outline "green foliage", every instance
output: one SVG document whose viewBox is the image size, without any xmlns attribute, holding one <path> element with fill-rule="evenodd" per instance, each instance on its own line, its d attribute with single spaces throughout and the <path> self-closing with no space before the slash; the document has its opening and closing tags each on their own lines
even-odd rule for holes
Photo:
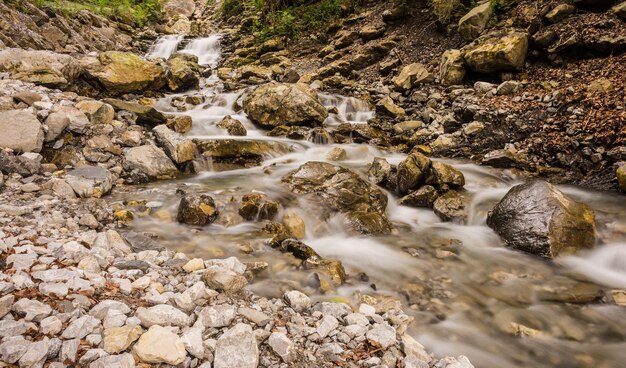
<svg viewBox="0 0 626 368">
<path fill-rule="evenodd" d="M 47 6 L 55 9 L 64 15 L 69 16 L 83 10 L 88 10 L 102 16 L 141 26 L 150 20 L 156 19 L 161 10 L 162 0 L 34 0 L 35 5 L 40 6 Z"/>
<path fill-rule="evenodd" d="M 361 4 L 363 0 L 224 0 L 221 9 L 224 19 L 241 16 L 244 12 L 253 13 L 258 16 L 253 27 L 260 41 L 273 37 L 297 38 L 302 35 L 317 31 L 322 31 L 339 18 L 351 12 Z"/>
</svg>

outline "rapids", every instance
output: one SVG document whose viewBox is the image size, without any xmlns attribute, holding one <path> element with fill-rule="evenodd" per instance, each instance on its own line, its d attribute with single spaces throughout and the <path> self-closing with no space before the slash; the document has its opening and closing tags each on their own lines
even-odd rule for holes
<svg viewBox="0 0 626 368">
<path fill-rule="evenodd" d="M 193 129 L 188 135 L 195 138 L 265 140 L 285 143 L 293 149 L 289 154 L 268 156 L 261 166 L 237 170 L 215 171 L 209 162 L 206 171 L 194 176 L 132 188 L 114 195 L 114 200 L 144 199 L 160 208 L 157 215 L 139 217 L 133 224 L 135 229 L 159 235 L 172 249 L 201 257 L 210 257 L 235 255 L 245 261 L 266 261 L 270 267 L 251 288 L 266 296 L 280 296 L 285 287 L 297 287 L 318 299 L 338 299 L 357 304 L 362 295 L 395 297 L 405 303 L 415 319 L 412 332 L 430 350 L 442 355 L 467 355 L 476 367 L 621 367 L 626 357 L 626 307 L 586 301 L 626 286 L 626 200 L 618 194 L 588 191 L 568 186 L 559 187 L 567 194 L 592 206 L 596 212 L 599 244 L 594 250 L 551 262 L 504 248 L 497 235 L 485 225 L 486 214 L 510 188 L 524 179 L 511 171 L 479 166 L 464 161 L 441 159 L 462 171 L 466 179 L 465 196 L 470 199 L 468 225 L 441 222 L 431 210 L 400 206 L 390 193 L 387 214 L 398 230 L 389 235 L 364 237 L 352 234 L 338 216 L 320 222 L 314 205 L 294 196 L 281 182 L 281 177 L 309 160 L 324 161 L 327 153 L 336 146 L 346 150 L 348 159 L 339 163 L 364 175 L 374 157 L 385 157 L 391 163 L 399 163 L 405 155 L 381 151 L 372 146 L 355 144 L 316 144 L 312 142 L 269 137 L 250 122 L 243 111 L 238 109 L 244 91 L 224 92 L 216 77 L 205 80 L 201 90 L 185 93 L 205 96 L 206 102 L 185 113 L 193 118 Z M 174 220 L 179 198 L 175 192 L 182 187 L 207 192 L 220 203 L 256 190 L 291 204 L 287 209 L 297 212 L 306 222 L 306 237 L 302 240 L 323 256 L 341 260 L 350 278 L 334 295 L 319 294 L 311 285 L 307 272 L 296 270 L 294 258 L 267 247 L 260 223 L 245 222 L 232 225 L 226 218 L 198 231 L 180 224 Z M 338 110 L 327 119 L 329 126 L 346 122 L 363 124 L 375 115 L 368 103 L 351 97 L 321 94 L 323 104 Z M 197 55 L 202 63 L 215 68 L 221 57 L 218 36 L 189 41 L 182 51 Z M 227 114 L 241 121 L 248 131 L 248 137 L 232 137 L 215 125 Z M 182 41 L 171 35 L 157 42 L 150 53 L 150 57 L 164 57 L 176 51 Z M 164 112 L 177 113 L 170 101 L 182 95 L 168 95 L 155 105 Z"/>
</svg>

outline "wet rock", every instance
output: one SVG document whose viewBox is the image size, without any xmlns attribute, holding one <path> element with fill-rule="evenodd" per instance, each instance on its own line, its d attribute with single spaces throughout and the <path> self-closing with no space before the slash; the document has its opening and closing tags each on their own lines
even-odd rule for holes
<svg viewBox="0 0 626 368">
<path fill-rule="evenodd" d="M 485 29 L 493 13 L 493 7 L 491 2 L 489 1 L 477 6 L 472 9 L 459 20 L 458 27 L 459 34 L 464 38 L 471 41 L 479 36 Z"/>
<path fill-rule="evenodd" d="M 26 110 L 8 110 L 6 111 L 0 111 L 0 138 L 0 148 L 9 148 L 18 152 L 37 152 L 41 151 L 44 139 L 44 135 L 42 126 L 36 116 Z"/>
<path fill-rule="evenodd" d="M 295 212 L 291 211 L 288 211 L 284 214 L 282 222 L 285 227 L 290 234 L 293 238 L 301 239 L 305 237 L 305 223 L 303 219 Z"/>
<path fill-rule="evenodd" d="M 243 323 L 239 323 L 224 333 L 217 341 L 215 348 L 215 355 L 213 365 L 214 368 L 230 368 L 234 367 L 243 368 L 257 368 L 259 361 L 259 352 L 257 342 L 250 326 Z"/>
<path fill-rule="evenodd" d="M 179 164 L 193 160 L 195 156 L 195 146 L 191 140 L 170 129 L 165 125 L 159 125 L 153 129 L 157 142 L 165 151 L 174 162 Z"/>
<path fill-rule="evenodd" d="M 145 333 L 141 336 L 133 349 L 134 353 L 138 356 L 141 361 L 147 363 L 164 363 L 172 365 L 176 365 L 180 364 L 185 360 L 186 354 L 186 350 L 183 343 L 178 336 L 167 329 L 158 325 L 154 325 Z"/>
<path fill-rule="evenodd" d="M 136 122 L 139 124 L 145 124 L 151 126 L 167 123 L 167 118 L 163 114 L 152 107 L 131 102 L 108 98 L 102 101 L 112 106 L 117 111 L 121 110 L 130 112 L 137 116 Z"/>
<path fill-rule="evenodd" d="M 403 91 L 407 91 L 412 89 L 422 84 L 433 82 L 434 78 L 426 68 L 425 66 L 419 63 L 414 63 L 408 65 L 403 68 L 397 76 L 392 79 L 392 82 L 397 89 Z"/>
<path fill-rule="evenodd" d="M 52 88 L 66 88 L 75 82 L 82 72 L 82 68 L 78 61 L 73 57 L 69 55 L 55 53 L 50 51 L 38 50 L 27 50 L 11 48 L 0 50 L 0 71 L 10 72 L 11 78 L 30 82 Z"/>
<path fill-rule="evenodd" d="M 327 160 L 332 161 L 342 161 L 346 159 L 347 159 L 347 153 L 345 149 L 338 147 L 334 147 L 327 153 L 326 158 Z"/>
<path fill-rule="evenodd" d="M 283 84 L 271 82 L 260 86 L 247 95 L 244 101 L 244 110 L 255 123 L 268 127 L 273 127 L 281 125 L 299 125 L 312 126 L 319 125 L 327 118 L 328 114 L 327 110 L 320 102 L 316 92 L 306 85 L 301 83 L 291 84 Z"/>
<path fill-rule="evenodd" d="M 125 326 L 110 328 L 104 330 L 103 349 L 110 354 L 117 354 L 125 350 L 140 337 L 143 332 L 142 328 L 138 326 Z"/>
<path fill-rule="evenodd" d="M 197 226 L 204 226 L 214 222 L 218 215 L 218 211 L 212 197 L 203 194 L 199 195 L 193 194 L 188 194 L 182 198 L 178 209 L 177 220 L 182 223 Z"/>
<path fill-rule="evenodd" d="M 390 117 L 394 118 L 406 116 L 405 110 L 396 104 L 390 96 L 386 96 L 380 100 L 376 105 L 376 110 L 381 113 Z"/>
<path fill-rule="evenodd" d="M 379 226 L 373 229 L 356 228 L 355 230 L 367 233 L 376 233 L 381 230 L 386 233 L 391 229 L 391 225 L 388 221 L 384 213 L 387 203 L 387 197 L 382 191 L 361 178 L 356 174 L 349 170 L 329 163 L 310 161 L 283 177 L 282 181 L 288 184 L 292 192 L 299 194 L 311 194 L 331 211 L 338 211 L 349 215 L 354 212 L 368 213 L 375 212 L 379 213 L 378 219 L 385 225 L 382 230 Z"/>
<path fill-rule="evenodd" d="M 180 53 L 175 55 L 167 61 L 167 86 L 170 91 L 177 92 L 197 88 L 199 87 L 200 68 L 198 64 L 198 58 L 190 54 Z"/>
<path fill-rule="evenodd" d="M 499 37 L 493 36 L 482 41 L 478 44 L 469 48 L 466 52 L 464 58 L 468 66 L 474 71 L 481 73 L 488 73 L 513 70 L 519 70 L 523 68 L 526 58 L 528 46 L 528 34 L 521 32 L 513 32 Z"/>
<path fill-rule="evenodd" d="M 305 244 L 300 241 L 293 239 L 286 239 L 280 243 L 280 250 L 284 252 L 288 252 L 293 254 L 297 258 L 302 260 L 306 260 L 312 257 L 319 257 L 319 255 L 309 246 Z"/>
<path fill-rule="evenodd" d="M 191 130 L 192 126 L 192 120 L 191 116 L 187 115 L 177 115 L 175 116 L 171 116 L 167 118 L 166 126 L 171 129 L 178 133 L 182 134 L 186 134 Z"/>
<path fill-rule="evenodd" d="M 463 223 L 467 216 L 465 212 L 465 205 L 462 198 L 459 193 L 453 190 L 451 190 L 436 199 L 433 205 L 434 212 L 444 221 L 449 221 Z"/>
<path fill-rule="evenodd" d="M 281 142 L 245 140 L 217 139 L 215 140 L 201 140 L 196 141 L 196 145 L 204 157 L 211 158 L 214 164 L 218 163 L 226 165 L 227 169 L 231 165 L 238 167 L 244 167 L 260 165 L 263 160 L 270 157 L 277 157 L 291 151 L 291 147 Z"/>
<path fill-rule="evenodd" d="M 91 197 L 100 198 L 105 195 L 111 190 L 113 183 L 113 176 L 107 169 L 96 166 L 86 166 L 67 172 L 65 180 L 78 196 L 84 198 L 89 198 Z"/>
<path fill-rule="evenodd" d="M 440 196 L 436 189 L 432 186 L 428 185 L 425 185 L 417 190 L 403 197 L 399 200 L 399 204 L 408 206 L 417 207 L 427 207 L 432 208 L 436 199 Z"/>
<path fill-rule="evenodd" d="M 142 93 L 148 90 L 159 90 L 165 83 L 165 72 L 163 68 L 154 63 L 145 60 L 133 53 L 128 52 L 108 51 L 99 54 L 97 57 L 88 57 L 81 60 L 81 64 L 85 70 L 85 76 L 97 89 L 108 92 L 113 95 L 118 95 L 126 93 Z"/>
<path fill-rule="evenodd" d="M 396 169 L 395 167 L 391 166 L 387 160 L 383 158 L 375 157 L 368 171 L 368 179 L 378 185 L 386 188 L 391 191 L 395 191 L 397 182 Z"/>
<path fill-rule="evenodd" d="M 174 178 L 178 175 L 178 171 L 176 167 L 165 153 L 160 149 L 153 145 L 142 145 L 144 146 L 135 147 L 128 149 L 125 154 L 125 164 L 132 170 L 136 170 L 149 179 L 170 179 Z"/>
<path fill-rule="evenodd" d="M 397 184 L 397 189 L 400 194 L 406 194 L 417 189 L 425 183 L 431 164 L 430 159 L 424 155 L 418 152 L 412 152 L 398 165 Z"/>
<path fill-rule="evenodd" d="M 235 119 L 228 115 L 221 120 L 217 125 L 218 127 L 223 129 L 227 129 L 229 135 L 236 136 L 247 136 L 247 131 L 243 125 L 240 121 Z"/>
<path fill-rule="evenodd" d="M 272 220 L 278 213 L 280 206 L 278 202 L 266 199 L 263 195 L 256 193 L 254 194 L 248 194 L 243 196 L 241 206 L 238 212 L 245 220 L 251 221 Z"/>
<path fill-rule="evenodd" d="M 449 50 L 443 53 L 439 67 L 439 77 L 442 85 L 447 86 L 462 84 L 463 79 L 466 73 L 463 56 L 463 52 L 459 50 Z"/>
<path fill-rule="evenodd" d="M 451 188 L 456 189 L 463 187 L 465 184 L 465 179 L 463 174 L 458 170 L 452 166 L 438 161 L 431 161 L 431 165 L 430 169 L 433 176 L 434 176 L 433 181 L 442 191 L 446 191 Z"/>
<path fill-rule="evenodd" d="M 502 237 L 508 247 L 520 250 L 547 258 L 554 258 L 560 254 L 571 254 L 581 249 L 593 247 L 595 243 L 595 215 L 593 209 L 586 205 L 573 200 L 561 192 L 554 186 L 544 181 L 533 181 L 513 187 L 488 215 L 487 224 Z"/>
</svg>

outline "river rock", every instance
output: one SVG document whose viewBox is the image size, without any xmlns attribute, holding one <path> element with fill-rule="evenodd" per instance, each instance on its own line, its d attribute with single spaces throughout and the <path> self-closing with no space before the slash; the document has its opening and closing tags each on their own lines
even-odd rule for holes
<svg viewBox="0 0 626 368">
<path fill-rule="evenodd" d="M 243 218 L 249 221 L 253 221 L 272 220 L 277 214 L 280 208 L 280 204 L 276 201 L 268 200 L 265 196 L 258 193 L 251 194 L 243 195 L 241 207 L 240 207 L 238 212 Z"/>
<path fill-rule="evenodd" d="M 156 146 L 150 144 L 127 149 L 125 156 L 125 164 L 132 170 L 136 170 L 149 179 L 170 179 L 174 178 L 178 175 L 178 171 L 176 167 L 165 153 Z"/>
<path fill-rule="evenodd" d="M 39 50 L 27 50 L 12 48 L 8 48 L 0 51 L 0 71 L 9 72 L 12 78 L 30 82 L 52 88 L 66 88 L 73 84 L 81 74 L 83 70 L 79 62 L 72 56 L 65 54 L 60 54 L 49 51 Z"/>
<path fill-rule="evenodd" d="M 554 258 L 561 254 L 571 254 L 581 249 L 594 247 L 595 241 L 595 213 L 589 206 L 575 201 L 568 197 L 554 186 L 544 181 L 533 181 L 513 187 L 497 205 L 489 212 L 487 223 L 493 230 L 501 236 L 507 246 L 546 258 Z"/>
<path fill-rule="evenodd" d="M 417 207 L 428 207 L 432 208 L 436 199 L 439 197 L 439 193 L 433 186 L 429 185 L 425 185 L 411 193 L 403 197 L 399 200 L 399 204 L 408 206 Z"/>
<path fill-rule="evenodd" d="M 184 91 L 189 89 L 198 88 L 199 84 L 199 79 L 200 69 L 197 56 L 184 53 L 180 53 L 175 55 L 167 61 L 167 85 L 168 89 L 174 92 Z"/>
<path fill-rule="evenodd" d="M 310 161 L 283 177 L 282 181 L 288 184 L 292 192 L 299 194 L 309 194 L 321 202 L 328 210 L 341 212 L 349 216 L 353 215 L 355 219 L 355 230 L 366 233 L 390 232 L 391 226 L 384 213 L 387 203 L 387 196 L 380 190 L 348 169 L 328 163 Z M 380 221 L 374 223 L 378 226 L 367 229 L 367 222 L 360 223 L 356 217 L 364 214 L 374 214 Z"/>
<path fill-rule="evenodd" d="M 196 145 L 204 157 L 211 158 L 214 164 L 218 163 L 228 165 L 233 165 L 237 167 L 244 167 L 260 165 L 264 159 L 272 157 L 277 157 L 292 151 L 291 147 L 281 142 L 252 140 L 214 139 L 216 140 L 197 140 Z"/>
<path fill-rule="evenodd" d="M 328 114 L 327 110 L 321 103 L 316 92 L 306 85 L 301 83 L 291 84 L 279 83 L 271 82 L 260 86 L 250 93 L 247 94 L 244 103 L 244 110 L 253 121 L 261 126 L 270 127 L 275 127 L 281 125 L 304 125 L 308 126 L 315 125 L 319 125 L 327 118 Z"/>
<path fill-rule="evenodd" d="M 457 189 L 463 187 L 465 184 L 465 179 L 463 174 L 458 170 L 452 166 L 438 161 L 431 161 L 430 171 L 433 177 L 429 178 L 434 184 L 444 192 L 450 189 Z"/>
<path fill-rule="evenodd" d="M 80 60 L 85 70 L 85 77 L 98 89 L 113 95 L 118 95 L 126 93 L 142 93 L 148 90 L 159 90 L 165 83 L 165 72 L 162 67 L 152 62 L 145 60 L 133 53 L 116 51 L 108 51 L 100 53 L 97 57 L 88 57 Z"/>
<path fill-rule="evenodd" d="M 108 328 L 104 330 L 103 347 L 106 352 L 110 354 L 117 354 L 125 350 L 142 335 L 143 331 L 141 327 L 137 326 L 127 326 Z"/>
<path fill-rule="evenodd" d="M 236 136 L 246 136 L 247 132 L 245 128 L 242 123 L 238 120 L 228 115 L 221 120 L 217 125 L 218 127 L 223 129 L 227 129 L 229 135 Z"/>
<path fill-rule="evenodd" d="M 473 8 L 459 20 L 458 27 L 459 34 L 464 38 L 471 41 L 479 36 L 485 29 L 493 13 L 493 7 L 491 1 L 487 1 Z"/>
<path fill-rule="evenodd" d="M 458 192 L 451 190 L 436 199 L 433 205 L 434 212 L 444 221 L 449 221 L 463 223 L 467 216 L 465 210 L 465 205 L 463 199 Z"/>
<path fill-rule="evenodd" d="M 523 68 L 526 58 L 528 46 L 528 34 L 523 32 L 512 32 L 503 36 L 493 36 L 482 41 L 476 45 L 469 48 L 465 53 L 464 58 L 468 66 L 474 71 L 481 73 L 488 73 L 515 70 L 519 70 Z"/>
<path fill-rule="evenodd" d="M 9 110 L 5 111 L 0 111 L 0 148 L 9 148 L 18 152 L 37 152 L 41 151 L 44 139 L 44 135 L 42 126 L 37 117 L 27 110 Z"/>
<path fill-rule="evenodd" d="M 305 222 L 299 214 L 293 211 L 286 211 L 283 217 L 282 223 L 293 238 L 301 239 L 305 237 Z"/>
<path fill-rule="evenodd" d="M 122 110 L 131 112 L 138 117 L 136 121 L 139 124 L 143 124 L 153 126 L 166 123 L 167 119 L 163 114 L 152 107 L 136 103 L 124 101 L 117 99 L 108 98 L 103 100 L 106 103 L 112 106 L 117 111 Z"/>
<path fill-rule="evenodd" d="M 414 63 L 403 67 L 399 74 L 391 80 L 397 90 L 405 91 L 413 89 L 421 84 L 433 82 L 434 78 L 424 65 L 418 63 Z"/>
<path fill-rule="evenodd" d="M 65 181 L 69 184 L 78 197 L 89 198 L 91 197 L 100 198 L 110 192 L 113 184 L 113 176 L 107 169 L 97 166 L 85 166 L 69 171 L 66 175 Z"/>
<path fill-rule="evenodd" d="M 165 151 L 173 161 L 180 164 L 194 159 L 196 150 L 195 146 L 191 140 L 176 132 L 170 129 L 165 125 L 159 125 L 153 129 L 157 142 Z"/>
<path fill-rule="evenodd" d="M 182 341 L 177 335 L 171 332 L 166 328 L 154 324 L 146 333 L 141 336 L 133 349 L 134 353 L 138 356 L 141 361 L 147 363 L 164 363 L 172 365 L 176 365 L 180 364 L 185 360 L 186 354 L 186 350 Z"/>
<path fill-rule="evenodd" d="M 442 85 L 447 86 L 457 85 L 461 84 L 466 73 L 464 60 L 463 57 L 463 52 L 459 50 L 448 50 L 443 53 L 439 67 L 439 77 Z"/>
<path fill-rule="evenodd" d="M 179 222 L 196 226 L 204 226 L 210 224 L 217 218 L 218 212 L 213 198 L 204 194 L 196 195 L 198 194 L 187 194 L 181 199 L 178 210 L 177 219 Z"/>
<path fill-rule="evenodd" d="M 243 323 L 239 323 L 224 333 L 217 341 L 215 348 L 215 355 L 213 365 L 214 368 L 230 368 L 234 367 L 241 368 L 257 368 L 259 361 L 259 352 L 257 342 L 252 330 L 251 326 Z"/>
<path fill-rule="evenodd" d="M 431 164 L 431 160 L 424 155 L 418 152 L 412 152 L 398 165 L 397 182 L 397 189 L 400 194 L 406 194 L 417 189 L 425 183 Z"/>
</svg>

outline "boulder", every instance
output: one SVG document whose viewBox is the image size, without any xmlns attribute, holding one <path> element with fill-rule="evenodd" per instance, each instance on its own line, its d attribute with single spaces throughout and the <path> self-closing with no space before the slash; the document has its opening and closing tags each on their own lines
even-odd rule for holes
<svg viewBox="0 0 626 368">
<path fill-rule="evenodd" d="M 262 126 L 269 127 L 273 127 L 281 125 L 305 125 L 309 126 L 314 125 L 320 125 L 327 118 L 328 114 L 327 110 L 321 103 L 316 92 L 306 85 L 301 83 L 291 84 L 279 83 L 271 82 L 258 87 L 253 91 L 247 94 L 244 103 L 244 110 L 253 121 Z"/>
<path fill-rule="evenodd" d="M 167 17 L 171 19 L 176 17 L 181 16 L 188 18 L 192 16 L 196 8 L 195 0 L 168 0 L 163 6 L 163 11 Z"/>
<path fill-rule="evenodd" d="M 182 363 L 186 357 L 186 350 L 182 341 L 178 336 L 166 328 L 153 324 L 147 332 L 142 335 L 133 349 L 134 352 L 142 362 L 155 364 L 164 363 L 171 365 L 177 365 Z"/>
<path fill-rule="evenodd" d="M 414 63 L 404 67 L 397 76 L 392 79 L 392 82 L 397 90 L 405 91 L 413 89 L 421 84 L 433 82 L 434 78 L 431 73 L 427 70 L 425 66 L 419 63 Z"/>
<path fill-rule="evenodd" d="M 469 68 L 476 72 L 483 73 L 488 73 L 515 70 L 521 70 L 525 63 L 528 47 L 528 34 L 524 32 L 513 32 L 502 36 L 493 36 L 481 41 L 476 45 L 469 47 L 465 54 L 464 58 Z"/>
<path fill-rule="evenodd" d="M 462 51 L 458 50 L 448 50 L 443 53 L 439 69 L 439 77 L 442 85 L 447 86 L 462 84 L 463 79 L 466 73 Z"/>
<path fill-rule="evenodd" d="M 487 223 L 493 230 L 501 236 L 507 247 L 520 250 L 546 258 L 553 258 L 561 254 L 571 254 L 581 249 L 594 247 L 595 241 L 595 213 L 589 206 L 575 201 L 568 197 L 554 186 L 544 181 L 532 181 L 527 183 L 518 185 L 512 188 L 504 197 L 488 214 Z"/>
<path fill-rule="evenodd" d="M 465 211 L 465 205 L 460 194 L 453 190 L 450 190 L 436 199 L 433 205 L 434 212 L 444 221 L 450 221 L 460 223 L 464 223 L 466 219 L 467 215 Z"/>
<path fill-rule="evenodd" d="M 493 13 L 493 8 L 490 1 L 486 1 L 470 10 L 470 11 L 459 20 L 458 29 L 460 35 L 467 40 L 472 40 L 476 38 L 484 31 Z"/>
<path fill-rule="evenodd" d="M 114 180 L 112 174 L 107 169 L 96 166 L 84 166 L 68 172 L 65 179 L 67 182 L 78 196 L 84 198 L 89 198 L 91 197 L 100 198 L 106 194 L 111 190 Z"/>
<path fill-rule="evenodd" d="M 256 338 L 252 330 L 251 326 L 243 323 L 239 323 L 219 337 L 215 346 L 215 354 L 213 364 L 213 368 L 230 368 L 234 367 L 241 368 L 257 368 L 259 361 L 259 352 Z"/>
<path fill-rule="evenodd" d="M 288 184 L 292 192 L 299 194 L 309 194 L 321 203 L 327 210 L 344 213 L 355 230 L 364 233 L 385 233 L 390 231 L 391 226 L 384 212 L 387 205 L 387 196 L 380 190 L 348 169 L 328 163 L 310 161 L 283 177 L 282 181 Z M 367 228 L 368 223 L 374 227 Z"/>
<path fill-rule="evenodd" d="M 99 54 L 97 57 L 88 57 L 80 60 L 85 70 L 85 76 L 97 89 L 113 95 L 118 95 L 126 93 L 142 93 L 146 91 L 160 89 L 165 83 L 165 72 L 162 67 L 152 62 L 145 60 L 133 53 L 128 52 L 108 51 Z"/>
<path fill-rule="evenodd" d="M 126 164 L 130 170 L 136 170 L 148 179 L 171 179 L 177 177 L 178 171 L 176 167 L 165 153 L 160 149 L 153 145 L 145 145 L 136 147 L 129 148 L 124 155 Z"/>
<path fill-rule="evenodd" d="M 443 191 L 447 191 L 449 189 L 455 189 L 463 187 L 465 184 L 465 179 L 463 174 L 458 170 L 452 166 L 438 161 L 432 161 L 430 170 L 432 175 L 429 181 L 434 184 Z"/>
<path fill-rule="evenodd" d="M 417 190 L 403 197 L 399 200 L 399 204 L 407 206 L 416 207 L 428 207 L 432 208 L 436 199 L 439 197 L 439 193 L 437 191 L 433 186 L 429 185 L 425 185 Z"/>
<path fill-rule="evenodd" d="M 244 167 L 260 165 L 264 159 L 280 156 L 292 151 L 292 148 L 285 143 L 260 140 L 244 140 L 222 139 L 217 139 L 213 140 L 197 140 L 196 145 L 204 157 L 211 158 L 214 164 L 219 163 L 226 163 Z"/>
<path fill-rule="evenodd" d="M 418 189 L 420 187 L 425 183 L 431 164 L 430 159 L 424 155 L 418 152 L 412 152 L 398 165 L 397 182 L 397 191 L 402 195 Z"/>
<path fill-rule="evenodd" d="M 58 132 L 60 128 L 63 124 L 63 117 L 67 118 L 67 124 L 66 129 L 74 133 L 83 134 L 90 124 L 90 121 L 87 115 L 82 111 L 72 106 L 61 106 L 61 107 L 54 109 L 51 115 L 59 114 L 58 118 L 54 118 L 60 121 L 53 121 L 59 125 L 54 128 L 54 133 Z M 50 138 L 47 134 L 46 139 Z"/>
<path fill-rule="evenodd" d="M 200 67 L 198 64 L 198 58 L 194 55 L 184 53 L 180 53 L 171 58 L 167 62 L 167 86 L 170 91 L 177 92 L 197 88 L 199 87 Z"/>
<path fill-rule="evenodd" d="M 394 118 L 406 116 L 405 110 L 396 104 L 390 96 L 385 96 L 376 104 L 376 108 L 377 112 L 378 112 L 391 117 Z"/>
<path fill-rule="evenodd" d="M 280 206 L 278 202 L 266 199 L 263 195 L 256 193 L 244 195 L 242 199 L 242 204 L 238 212 L 245 220 L 251 221 L 272 220 L 278 213 Z"/>
<path fill-rule="evenodd" d="M 26 50 L 11 48 L 0 50 L 0 72 L 9 72 L 12 78 L 30 82 L 52 88 L 60 88 L 64 89 L 69 87 L 76 81 L 83 71 L 81 65 L 74 57 L 64 54 L 58 54 L 50 51 L 38 50 Z"/>
<path fill-rule="evenodd" d="M 204 194 L 197 195 L 193 194 L 188 194 L 181 199 L 178 210 L 177 219 L 179 222 L 196 226 L 204 226 L 213 222 L 218 217 L 218 211 L 212 197 Z"/>
<path fill-rule="evenodd" d="M 238 120 L 228 115 L 221 120 L 217 125 L 219 128 L 226 129 L 229 135 L 236 136 L 246 136 L 247 132 L 245 128 L 242 123 Z"/>
<path fill-rule="evenodd" d="M 5 111 L 0 111 L 0 148 L 9 148 L 18 152 L 37 152 L 41 151 L 43 145 L 44 137 L 42 126 L 36 116 L 27 110 L 9 110 Z"/>
<path fill-rule="evenodd" d="M 165 115 L 153 108 L 154 107 L 131 102 L 124 101 L 116 99 L 105 99 L 102 101 L 112 106 L 117 111 L 129 111 L 137 116 L 136 122 L 139 124 L 145 124 L 151 126 L 153 126 L 166 123 L 168 120 Z"/>
<path fill-rule="evenodd" d="M 176 132 L 170 129 L 165 125 L 160 125 L 152 129 L 157 142 L 174 162 L 179 164 L 190 161 L 194 159 L 196 150 L 195 146 L 191 140 Z"/>
</svg>

